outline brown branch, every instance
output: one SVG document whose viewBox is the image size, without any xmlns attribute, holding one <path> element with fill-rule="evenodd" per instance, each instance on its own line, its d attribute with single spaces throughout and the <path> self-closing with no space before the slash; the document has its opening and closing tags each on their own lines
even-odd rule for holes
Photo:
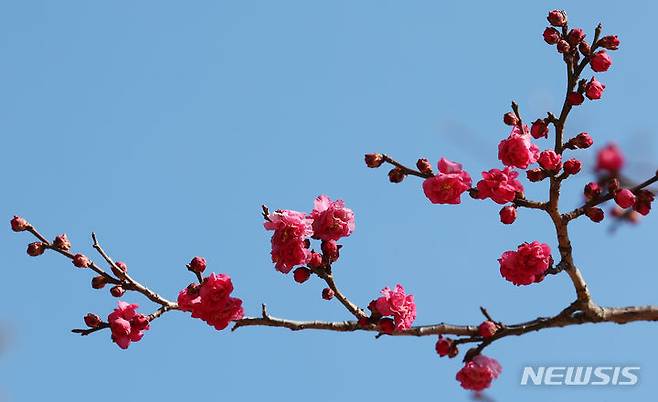
<svg viewBox="0 0 658 402">
<path fill-rule="evenodd" d="M 96 332 L 104 329 L 109 328 L 109 324 L 105 322 L 101 322 L 98 326 L 93 328 L 77 329 L 72 329 L 71 332 L 74 333 L 80 334 L 82 336 L 86 336 Z"/>
<path fill-rule="evenodd" d="M 563 215 L 563 219 L 566 221 L 570 221 L 584 215 L 587 211 L 589 209 L 613 199 L 615 194 L 609 193 L 607 194 L 596 198 L 587 202 L 583 205 L 575 209 L 570 212 Z M 654 176 L 639 184 L 629 190 L 634 193 L 657 182 L 658 182 L 658 171 Z"/>
<path fill-rule="evenodd" d="M 178 307 L 177 303 L 169 301 L 135 280 L 126 272 L 122 271 L 103 249 L 97 239 L 95 233 L 92 233 L 93 246 L 113 269 L 113 272 L 117 272 L 121 273 L 121 280 L 127 282 L 126 290 L 133 290 L 142 294 L 155 303 L 166 306 L 170 309 L 177 309 Z"/>
<path fill-rule="evenodd" d="M 60 249 L 55 247 L 35 228 L 30 224 L 27 229 L 27 231 L 34 235 L 38 239 L 49 249 L 53 250 L 57 252 L 71 260 L 74 260 L 75 254 L 65 250 Z M 90 261 L 89 268 L 100 275 L 104 277 L 107 283 L 114 284 L 120 284 L 121 282 L 105 271 L 100 267 L 92 261 Z"/>
<path fill-rule="evenodd" d="M 388 163 L 401 169 L 405 175 L 412 175 L 417 176 L 423 178 L 429 178 L 434 176 L 431 174 L 426 174 L 412 168 L 410 168 L 398 162 L 387 155 L 382 153 L 382 155 L 384 162 Z"/>
<path fill-rule="evenodd" d="M 364 311 L 355 304 L 350 301 L 338 288 L 334 280 L 332 273 L 330 273 L 331 268 L 329 265 L 328 269 L 323 267 L 317 269 L 313 269 L 313 272 L 317 274 L 320 278 L 324 280 L 328 286 L 334 293 L 334 295 L 347 310 L 358 319 L 367 317 Z"/>
</svg>

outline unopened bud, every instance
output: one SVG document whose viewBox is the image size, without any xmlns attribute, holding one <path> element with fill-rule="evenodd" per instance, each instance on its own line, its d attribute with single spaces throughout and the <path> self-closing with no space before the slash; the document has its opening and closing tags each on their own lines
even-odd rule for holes
<svg viewBox="0 0 658 402">
<path fill-rule="evenodd" d="M 384 158 L 382 154 L 377 153 L 373 153 L 371 154 L 366 154 L 365 157 L 365 162 L 368 168 L 377 168 L 381 166 L 384 162 Z"/>
</svg>

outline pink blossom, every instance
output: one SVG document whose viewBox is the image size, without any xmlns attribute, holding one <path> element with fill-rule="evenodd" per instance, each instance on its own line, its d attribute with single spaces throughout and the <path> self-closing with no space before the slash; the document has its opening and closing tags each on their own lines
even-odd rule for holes
<svg viewBox="0 0 658 402">
<path fill-rule="evenodd" d="M 477 183 L 478 198 L 483 199 L 490 198 L 495 202 L 499 204 L 504 204 L 513 201 L 516 197 L 516 192 L 523 192 L 524 189 L 521 183 L 517 180 L 518 172 L 514 171 L 512 167 L 508 166 L 502 170 L 496 169 L 492 169 L 487 172 L 482 172 L 483 179 Z"/>
<path fill-rule="evenodd" d="M 138 304 L 129 304 L 119 300 L 118 306 L 108 317 L 108 321 L 112 335 L 112 339 L 121 349 L 127 349 L 131 342 L 136 342 L 142 339 L 144 332 L 149 329 L 149 322 L 146 316 L 136 312 Z"/>
<path fill-rule="evenodd" d="M 437 175 L 426 179 L 423 183 L 423 189 L 426 196 L 433 204 L 461 204 L 460 195 L 470 188 L 472 183 L 470 175 L 462 169 L 462 165 L 458 163 L 452 162 L 442 157 L 438 164 L 439 172 Z"/>
<path fill-rule="evenodd" d="M 456 378 L 464 389 L 476 391 L 481 391 L 489 387 L 492 381 L 498 377 L 502 371 L 502 367 L 495 359 L 482 355 L 476 355 L 471 361 L 467 362 L 461 370 L 456 374 Z"/>
<path fill-rule="evenodd" d="M 306 217 L 304 213 L 288 210 L 279 210 L 269 215 L 269 220 L 264 223 L 265 230 L 275 230 L 271 240 L 272 247 L 271 256 L 277 270 L 283 273 L 289 273 L 293 266 L 306 264 L 310 256 L 310 251 L 306 248 L 305 239 L 313 234 L 312 225 L 312 220 Z"/>
<path fill-rule="evenodd" d="M 181 310 L 191 312 L 193 318 L 198 318 L 204 321 L 211 326 L 218 330 L 226 328 L 231 321 L 239 320 L 244 316 L 244 312 L 241 299 L 230 297 L 233 287 L 232 281 L 228 275 L 211 273 L 210 276 L 206 277 L 200 285 L 192 284 L 180 292 L 178 298 L 178 303 Z"/>
<path fill-rule="evenodd" d="M 314 208 L 310 216 L 313 220 L 312 227 L 314 237 L 322 240 L 339 240 L 340 238 L 349 236 L 355 228 L 355 220 L 353 211 L 345 206 L 342 200 L 333 201 L 325 195 L 321 195 L 315 199 Z"/>
<path fill-rule="evenodd" d="M 597 161 L 596 170 L 606 170 L 615 173 L 622 169 L 624 162 L 624 157 L 621 151 L 617 145 L 612 143 L 609 143 L 597 153 Z"/>
<path fill-rule="evenodd" d="M 416 307 L 413 295 L 406 295 L 404 288 L 398 283 L 393 291 L 387 287 L 381 291 L 382 296 L 375 301 L 375 309 L 383 316 L 393 316 L 396 330 L 404 330 L 410 328 L 416 317 Z"/>
<path fill-rule="evenodd" d="M 550 267 L 552 260 L 550 247 L 546 244 L 535 241 L 529 243 L 525 243 L 519 246 L 516 251 L 507 251 L 503 253 L 499 259 L 501 275 L 507 280 L 516 285 L 528 285 L 543 280 L 545 271 Z"/>
<path fill-rule="evenodd" d="M 539 156 L 539 148 L 535 145 L 531 143 L 531 138 L 527 126 L 524 126 L 523 133 L 518 126 L 515 126 L 507 139 L 501 141 L 498 147 L 498 158 L 507 166 L 513 166 L 518 168 L 525 169 L 531 164 L 536 162 Z"/>
</svg>

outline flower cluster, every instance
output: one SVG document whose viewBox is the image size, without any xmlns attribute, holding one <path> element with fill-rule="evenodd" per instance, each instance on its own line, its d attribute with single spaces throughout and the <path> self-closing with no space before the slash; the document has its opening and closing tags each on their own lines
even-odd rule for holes
<svg viewBox="0 0 658 402">
<path fill-rule="evenodd" d="M 149 319 L 144 315 L 136 312 L 138 304 L 129 304 L 120 300 L 117 307 L 108 317 L 108 321 L 111 332 L 112 341 L 116 343 L 121 349 L 127 349 L 131 342 L 136 342 L 142 339 L 144 332 L 149 329 Z M 90 319 L 86 319 L 87 325 L 94 326 Z"/>
<path fill-rule="evenodd" d="M 312 221 L 304 213 L 288 210 L 278 210 L 268 216 L 268 220 L 264 224 L 265 229 L 274 231 L 271 241 L 272 247 L 271 256 L 277 270 L 283 273 L 289 273 L 293 266 L 307 263 L 310 256 L 310 251 L 307 247 L 307 238 L 313 234 Z"/>
<path fill-rule="evenodd" d="M 314 202 L 314 208 L 310 214 L 287 210 L 278 210 L 273 213 L 266 214 L 265 229 L 274 231 L 271 241 L 272 247 L 271 255 L 276 269 L 283 273 L 289 273 L 294 266 L 305 265 L 309 268 L 303 267 L 297 268 L 294 273 L 295 280 L 299 283 L 305 282 L 309 277 L 312 269 L 317 269 L 326 264 L 330 264 L 338 259 L 340 247 L 336 242 L 344 237 L 350 236 L 355 228 L 355 217 L 353 211 L 345 206 L 342 200 L 333 201 L 325 195 L 319 195 Z M 310 238 L 321 240 L 321 254 L 310 249 Z"/>
<path fill-rule="evenodd" d="M 241 299 L 230 296 L 234 288 L 231 279 L 228 275 L 211 273 L 208 277 L 204 278 L 202 284 L 191 284 L 180 292 L 178 296 L 178 304 L 180 309 L 192 313 L 192 317 L 201 319 L 218 330 L 222 330 L 228 326 L 229 322 L 242 319 L 244 314 Z"/>
<path fill-rule="evenodd" d="M 519 246 L 516 251 L 507 251 L 503 253 L 499 259 L 501 275 L 507 280 L 516 285 L 528 285 L 534 283 L 541 282 L 547 269 L 551 266 L 552 262 L 550 246 L 536 241 L 529 243 L 525 243 Z"/>
</svg>

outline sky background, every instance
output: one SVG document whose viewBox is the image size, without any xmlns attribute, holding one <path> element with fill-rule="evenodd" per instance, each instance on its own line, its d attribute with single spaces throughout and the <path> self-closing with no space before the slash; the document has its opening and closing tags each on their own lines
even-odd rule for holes
<svg viewBox="0 0 658 402">
<path fill-rule="evenodd" d="M 568 134 L 589 131 L 598 146 L 615 139 L 635 162 L 628 175 L 646 179 L 656 167 L 655 66 L 658 62 L 654 28 L 658 10 L 657 2 L 575 2 L 301 1 L 0 1 L 0 164 L 3 186 L 0 216 L 24 215 L 49 237 L 66 231 L 77 250 L 94 256 L 89 236 L 93 230 L 113 257 L 126 261 L 134 277 L 171 299 L 194 278 L 183 267 L 195 254 L 207 257 L 210 271 L 230 274 L 249 315 L 258 314 L 260 303 L 267 302 L 271 314 L 293 319 L 345 320 L 350 316 L 338 303 L 321 300 L 322 282 L 316 278 L 301 286 L 274 270 L 269 257 L 269 234 L 263 230 L 259 206 L 309 211 L 318 193 L 342 199 L 356 212 L 357 230 L 345 242 L 340 261 L 333 266 L 338 284 L 352 300 L 364 307 L 384 287 L 400 283 L 417 298 L 418 323 L 480 323 L 479 305 L 485 305 L 496 319 L 511 323 L 557 313 L 574 298 L 567 275 L 553 276 L 536 286 L 516 287 L 499 276 L 497 257 L 523 241 L 541 240 L 556 248 L 556 238 L 546 215 L 522 209 L 514 226 L 500 225 L 497 204 L 466 199 L 461 206 L 432 206 L 422 194 L 420 181 L 410 178 L 398 186 L 387 183 L 386 170 L 365 169 L 362 154 L 382 151 L 410 164 L 423 155 L 434 162 L 443 156 L 461 162 L 476 179 L 482 170 L 497 167 L 496 144 L 509 132 L 500 119 L 515 98 L 528 122 L 560 108 L 565 84 L 562 60 L 541 38 L 548 9 L 565 7 L 573 24 L 585 28 L 590 38 L 597 21 L 623 41 L 612 68 L 598 78 L 607 85 L 603 100 L 578 107 L 569 119 Z M 74 269 L 69 261 L 50 253 L 35 259 L 24 255 L 30 236 L 9 231 L 0 229 L 1 291 L 0 401 L 81 400 L 93 394 L 95 401 L 196 399 L 211 400 L 331 401 L 414 399 L 464 401 L 471 397 L 453 380 L 461 359 L 439 359 L 434 351 L 435 337 L 374 339 L 372 333 L 291 332 L 274 328 L 243 328 L 236 332 L 218 331 L 177 311 L 155 321 L 143 340 L 124 351 L 111 343 L 108 330 L 85 338 L 70 334 L 88 311 L 106 316 L 117 303 L 107 292 L 90 289 L 90 273 Z M 653 400 L 658 389 L 657 324 L 574 326 L 500 340 L 485 352 L 502 363 L 504 372 L 487 394 L 498 401 Z M 597 301 L 603 305 L 657 304 L 656 216 L 650 216 L 639 225 L 608 234 L 607 225 L 580 220 L 571 226 L 575 257 Z M 640 365 L 640 383 L 633 387 L 520 387 L 519 381 L 525 365 Z M 563 210 L 577 206 L 582 187 L 589 179 L 593 152 L 580 152 L 586 171 L 566 184 Z M 544 199 L 547 184 L 525 184 L 530 198 Z M 125 296 L 147 313 L 156 308 L 138 293 Z"/>
</svg>

